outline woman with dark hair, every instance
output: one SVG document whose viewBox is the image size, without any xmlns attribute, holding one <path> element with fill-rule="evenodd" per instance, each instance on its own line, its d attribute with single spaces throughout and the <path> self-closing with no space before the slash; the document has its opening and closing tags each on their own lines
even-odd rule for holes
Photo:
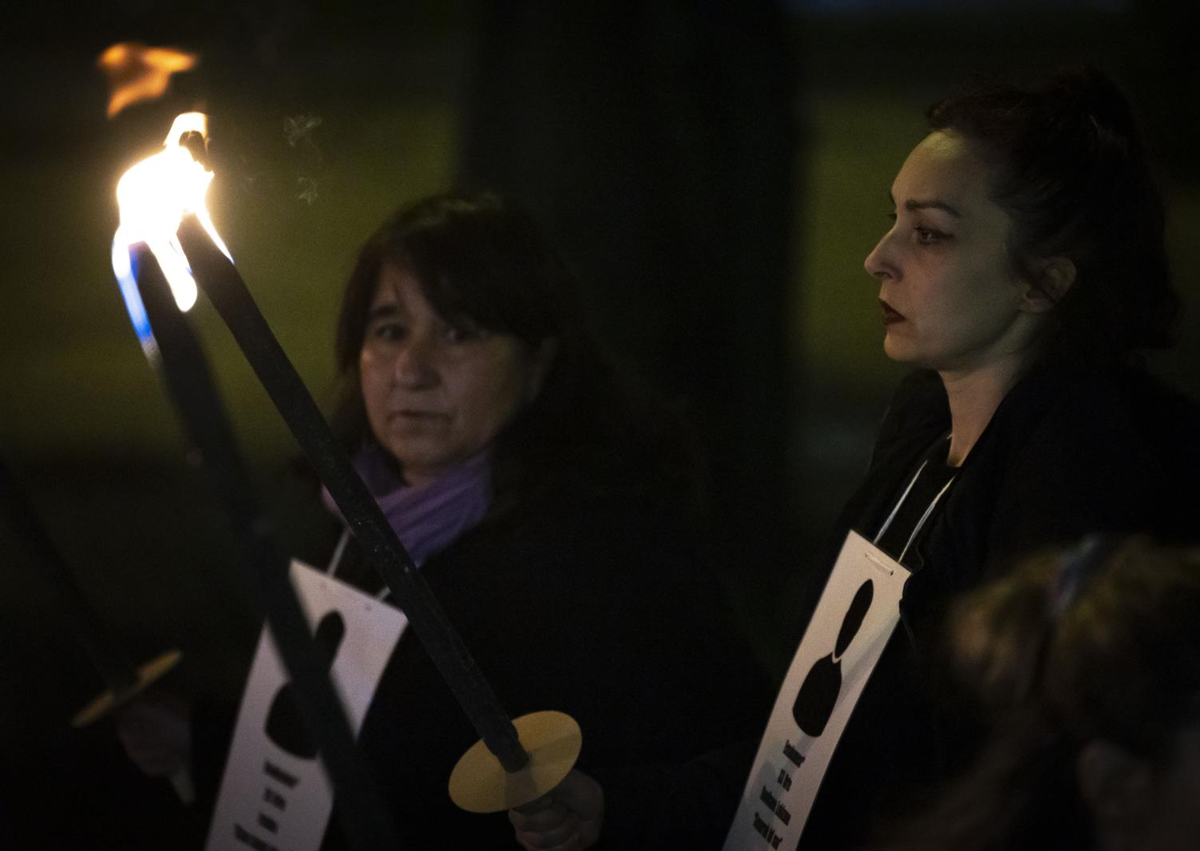
<svg viewBox="0 0 1200 851">
<path fill-rule="evenodd" d="M 1194 438 L 1199 421 L 1194 406 L 1162 388 L 1141 368 L 1140 350 L 1169 344 L 1178 302 L 1165 262 L 1163 212 L 1129 103 L 1111 80 L 1095 70 L 1064 72 L 1027 88 L 979 83 L 929 109 L 930 132 L 908 156 L 891 186 L 893 224 L 865 260 L 866 271 L 878 282 L 887 356 L 916 368 L 895 395 L 880 431 L 866 480 L 847 504 L 798 612 L 797 624 L 806 625 L 846 536 L 853 529 L 911 571 L 900 606 L 900 621 L 854 709 L 823 779 L 798 847 L 825 850 L 855 847 L 873 821 L 905 809 L 922 782 L 942 778 L 970 752 L 979 730 L 962 712 L 945 712 L 933 702 L 931 661 L 925 649 L 948 599 L 999 573 L 1019 555 L 1099 529 L 1187 534 L 1197 515 L 1195 500 L 1182 499 L 1183 487 L 1200 470 Z M 510 814 L 522 842 L 531 849 L 576 833 L 583 848 L 597 835 L 622 847 L 653 847 L 659 817 L 636 808 L 618 785 L 601 788 L 577 772 L 536 808 Z M 712 805 L 713 820 L 698 822 L 693 847 L 720 848 L 733 808 Z M 689 789 L 675 782 L 680 801 L 714 793 L 712 753 L 691 774 L 701 779 Z M 659 794 L 659 812 L 670 809 L 668 797 Z M 749 756 L 742 759 L 741 791 Z"/>
<path fill-rule="evenodd" d="M 1171 851 L 1195 848 L 1200 831 L 1200 670 L 1194 655 L 1200 640 L 1200 550 L 1155 548 L 1143 540 L 1109 542 L 1091 537 L 1074 550 L 1052 552 L 1032 558 L 1007 577 L 972 593 L 955 605 L 948 628 L 950 666 L 955 680 L 997 727 L 973 767 L 951 783 L 926 812 L 889 831 L 894 837 L 880 846 L 890 851 L 972 849 L 980 851 Z"/>
<path fill-rule="evenodd" d="M 580 765 L 596 772 L 645 759 L 683 759 L 699 742 L 713 745 L 752 731 L 767 703 L 766 680 L 732 632 L 723 597 L 707 568 L 697 474 L 687 428 L 650 394 L 621 378 L 584 327 L 571 273 L 528 216 L 490 195 L 448 194 L 427 198 L 401 210 L 365 243 L 346 288 L 336 336 L 341 393 L 333 421 L 358 469 L 510 715 L 553 709 L 572 715 L 586 731 Z M 477 737 L 415 636 L 405 632 L 385 669 L 358 738 L 407 847 L 496 848 L 512 843 L 506 818 L 456 811 L 446 791 L 450 771 Z M 220 725 L 196 719 L 190 747 L 198 792 L 212 800 L 225 736 Z M 338 548 L 336 575 L 370 594 L 387 591 L 352 546 Z M 150 741 L 139 748 L 137 724 L 122 727 L 127 749 L 157 774 L 172 773 Z M 714 697 L 708 689 L 713 677 L 737 689 Z M 329 829 L 325 848 L 338 844 L 340 831 Z"/>
<path fill-rule="evenodd" d="M 549 489 L 566 485 L 592 491 L 660 490 L 659 495 L 698 508 L 702 489 L 690 436 L 679 417 L 617 371 L 600 350 L 584 325 L 573 276 L 527 215 L 504 205 L 496 196 L 432 196 L 400 211 L 366 242 L 348 282 L 338 322 L 336 347 L 340 395 L 333 424 L 352 450 L 381 447 L 392 463 L 402 466 L 407 443 L 403 436 L 389 437 L 389 426 L 372 413 L 374 351 L 388 348 L 396 329 L 386 322 L 374 324 L 378 297 L 406 279 L 461 344 L 512 342 L 518 370 L 530 370 L 535 382 L 525 399 L 503 407 L 502 423 L 494 423 L 486 439 L 499 509 L 527 507 Z"/>
</svg>

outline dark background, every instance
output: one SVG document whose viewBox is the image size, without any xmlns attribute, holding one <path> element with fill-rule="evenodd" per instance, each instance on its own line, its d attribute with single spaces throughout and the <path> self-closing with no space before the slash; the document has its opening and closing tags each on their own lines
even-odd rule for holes
<svg viewBox="0 0 1200 851">
<path fill-rule="evenodd" d="M 156 149 L 176 113 L 197 107 L 211 114 L 215 179 L 209 202 L 217 225 L 278 336 L 319 401 L 329 399 L 333 314 L 357 245 L 400 202 L 455 185 L 495 187 L 530 206 L 580 272 L 596 326 L 616 352 L 690 410 L 710 452 L 721 546 L 717 556 L 741 623 L 768 666 L 780 675 L 791 653 L 788 597 L 836 511 L 865 467 L 874 428 L 900 371 L 882 356 L 874 286 L 860 262 L 885 228 L 889 182 L 922 130 L 922 109 L 972 71 L 1024 72 L 1082 60 L 1098 62 L 1126 85 L 1142 110 L 1170 206 L 1170 249 L 1185 300 L 1197 302 L 1200 216 L 1198 92 L 1180 3 L 714 3 L 363 3 L 342 7 L 310 0 L 173 6 L 156 0 L 106 4 L 9 4 L 1 64 L 0 185 L 5 191 L 0 286 L 0 452 L 30 495 L 92 604 L 139 661 L 178 646 L 186 659 L 168 685 L 236 700 L 260 624 L 226 522 L 199 477 L 187 464 L 174 415 L 136 343 L 109 267 L 116 180 L 126 167 Z M 73 732 L 66 722 L 102 685 L 71 637 L 69 616 L 7 524 L 0 528 L 0 838 L 5 848 L 196 848 L 204 836 L 162 783 L 144 782 L 120 755 L 110 724 Z M 265 497 L 290 549 L 312 560 L 324 558 L 311 533 L 314 509 L 291 469 L 295 446 L 204 297 L 192 313 Z M 93 62 L 105 46 L 128 39 L 200 53 L 198 69 L 176 77 L 166 97 L 105 120 L 106 86 Z M 1200 338 L 1192 309 L 1176 351 L 1154 358 L 1154 368 L 1194 396 L 1200 395 Z"/>
</svg>

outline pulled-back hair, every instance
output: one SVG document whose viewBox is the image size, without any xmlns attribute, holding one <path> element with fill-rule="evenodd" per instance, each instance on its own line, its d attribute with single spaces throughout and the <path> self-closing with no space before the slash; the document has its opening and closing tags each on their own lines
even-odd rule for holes
<svg viewBox="0 0 1200 851">
<path fill-rule="evenodd" d="M 535 349 L 548 340 L 555 342 L 554 357 L 537 396 L 498 434 L 493 445 L 493 478 L 498 509 L 521 504 L 539 490 L 568 479 L 587 489 L 666 487 L 697 507 L 701 490 L 693 438 L 681 417 L 612 363 L 587 328 L 578 302 L 577 279 L 528 214 L 492 194 L 445 193 L 421 199 L 398 210 L 365 242 L 347 282 L 337 325 L 338 398 L 332 419 L 335 430 L 350 451 L 375 441 L 367 420 L 361 389 L 359 362 L 369 311 L 385 264 L 411 272 L 433 309 L 448 323 L 465 322 L 483 329 L 512 336 Z"/>
<path fill-rule="evenodd" d="M 948 622 L 953 674 L 990 720 L 996 731 L 971 770 L 950 785 L 931 810 L 902 825 L 885 848 L 929 851 L 1076 848 L 1091 847 L 1092 821 L 1078 790 L 1076 763 L 1082 745 L 1107 740 L 1148 761 L 1165 761 L 1178 733 L 1200 716 L 1200 666 L 1195 665 L 1195 649 L 1200 643 L 1200 550 L 1157 548 L 1140 538 L 1107 543 L 1093 538 L 1072 551 L 1047 553 L 1029 560 L 1007 577 L 959 600 Z"/>
<path fill-rule="evenodd" d="M 1163 202 L 1151 173 L 1140 128 L 1129 100 L 1108 76 L 1092 68 L 1067 70 L 1027 88 L 978 79 L 960 92 L 931 106 L 926 114 L 930 129 L 955 131 L 976 144 L 995 170 L 990 196 L 1012 219 L 1010 259 L 1016 273 L 1037 286 L 1041 280 L 1037 260 L 1063 255 L 1075 263 L 1076 281 L 1051 315 L 1055 319 L 1051 350 L 1076 359 L 1110 356 L 1119 359 L 1135 349 L 1169 347 L 1179 306 L 1165 254 Z"/>
</svg>

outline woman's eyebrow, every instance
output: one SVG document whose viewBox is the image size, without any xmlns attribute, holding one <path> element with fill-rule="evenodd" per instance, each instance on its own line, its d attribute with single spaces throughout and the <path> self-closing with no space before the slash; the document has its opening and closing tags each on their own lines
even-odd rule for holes
<svg viewBox="0 0 1200 851">
<path fill-rule="evenodd" d="M 371 307 L 369 310 L 366 318 L 368 322 L 382 318 L 390 318 L 399 314 L 398 305 L 394 302 L 387 302 Z"/>
<path fill-rule="evenodd" d="M 961 218 L 962 214 L 952 206 L 943 201 L 936 199 L 920 200 L 910 199 L 905 202 L 904 207 L 907 211 L 912 212 L 924 209 L 939 209 L 957 218 Z M 894 206 L 896 206 L 894 198 L 889 191 L 889 199 Z"/>
</svg>

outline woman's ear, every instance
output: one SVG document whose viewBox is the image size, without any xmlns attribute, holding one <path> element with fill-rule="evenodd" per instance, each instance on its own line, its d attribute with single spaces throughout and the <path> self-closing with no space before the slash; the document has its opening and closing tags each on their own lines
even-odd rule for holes
<svg viewBox="0 0 1200 851">
<path fill-rule="evenodd" d="M 1022 297 L 1021 310 L 1032 313 L 1042 313 L 1050 310 L 1061 301 L 1075 281 L 1077 272 L 1074 262 L 1067 257 L 1056 256 L 1042 261 L 1038 269 L 1036 280 L 1025 284 L 1025 290 Z"/>
<path fill-rule="evenodd" d="M 525 384 L 525 404 L 532 402 L 540 392 L 546 376 L 550 370 L 558 351 L 559 343 L 558 338 L 545 338 L 532 351 L 529 363 L 529 370 Z"/>
<path fill-rule="evenodd" d="M 1092 741 L 1083 746 L 1076 763 L 1076 774 L 1081 796 L 1091 812 L 1098 836 L 1111 838 L 1124 835 L 1142 828 L 1151 816 L 1154 804 L 1153 770 L 1147 761 L 1133 755 L 1123 747 L 1107 741 Z"/>
</svg>

